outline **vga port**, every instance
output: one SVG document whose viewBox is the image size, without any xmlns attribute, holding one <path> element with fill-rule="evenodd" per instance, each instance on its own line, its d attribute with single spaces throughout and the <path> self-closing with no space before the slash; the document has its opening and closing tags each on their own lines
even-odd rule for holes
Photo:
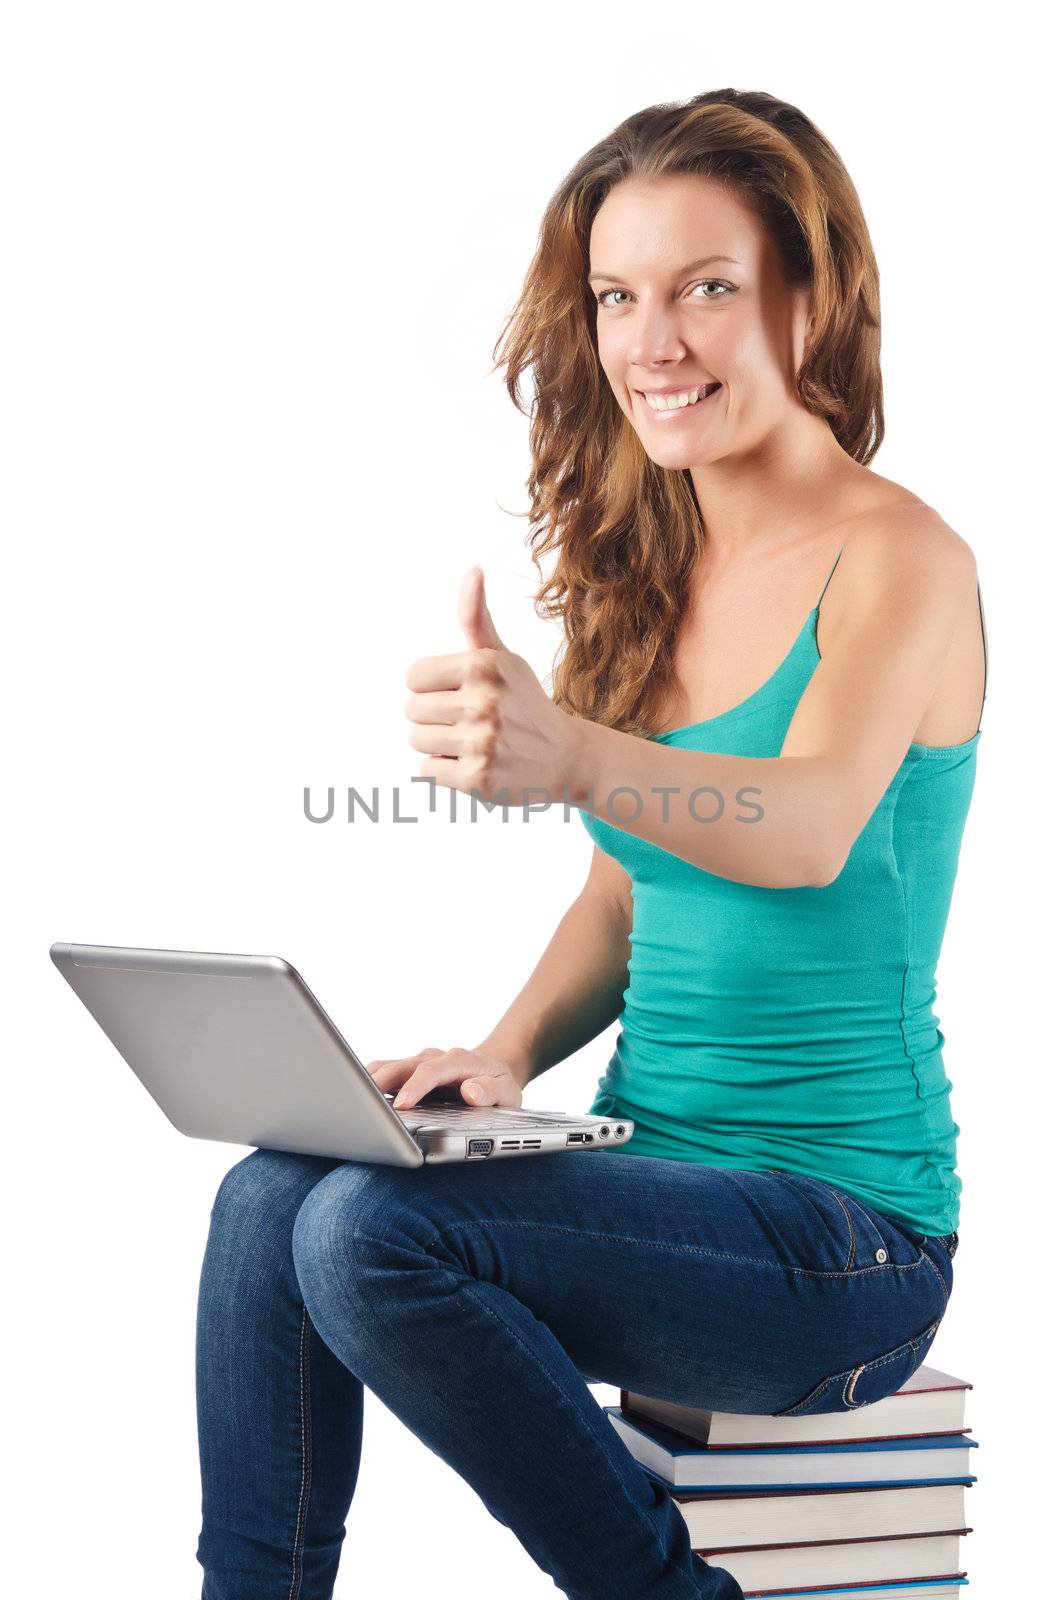
<svg viewBox="0 0 1060 1600">
<path fill-rule="evenodd" d="M 474 1138 L 467 1141 L 467 1156 L 486 1156 L 490 1154 L 494 1146 L 494 1138 Z"/>
</svg>

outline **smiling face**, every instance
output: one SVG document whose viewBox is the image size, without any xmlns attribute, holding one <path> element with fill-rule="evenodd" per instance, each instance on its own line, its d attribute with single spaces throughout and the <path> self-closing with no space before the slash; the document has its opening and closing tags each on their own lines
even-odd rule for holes
<svg viewBox="0 0 1060 1600">
<path fill-rule="evenodd" d="M 590 287 L 597 300 L 597 336 L 601 364 L 618 402 L 653 461 L 673 470 L 715 462 L 755 447 L 777 429 L 807 414 L 794 388 L 809 309 L 809 292 L 786 285 L 773 239 L 762 219 L 721 182 L 695 174 L 677 174 L 653 181 L 626 179 L 611 189 L 595 216 L 590 235 Z"/>
</svg>

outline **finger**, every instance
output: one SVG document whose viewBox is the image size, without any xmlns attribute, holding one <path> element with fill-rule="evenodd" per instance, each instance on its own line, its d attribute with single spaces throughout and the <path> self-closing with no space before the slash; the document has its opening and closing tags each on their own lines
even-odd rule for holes
<svg viewBox="0 0 1060 1600">
<path fill-rule="evenodd" d="M 405 1109 L 436 1088 L 458 1082 L 467 1070 L 467 1051 L 451 1050 L 440 1057 L 422 1063 L 408 1079 L 395 1097 L 395 1106 Z"/>
<path fill-rule="evenodd" d="M 464 727 L 452 727 L 445 725 L 414 724 L 409 734 L 408 742 L 412 748 L 427 755 L 454 758 L 473 756 L 484 753 L 476 747 L 480 741 Z"/>
<path fill-rule="evenodd" d="M 476 564 L 463 577 L 458 600 L 458 619 L 471 649 L 483 648 L 504 649 L 504 647 L 486 604 L 484 574 L 481 565 Z"/>
<path fill-rule="evenodd" d="M 468 697 L 466 692 L 455 690 L 412 694 L 405 703 L 405 714 L 408 720 L 419 723 L 449 725 L 476 719 L 484 714 L 485 706 L 479 701 Z"/>
<path fill-rule="evenodd" d="M 381 1090 L 388 1092 L 398 1083 L 404 1082 L 410 1074 L 425 1058 L 443 1054 L 439 1049 L 433 1047 L 407 1057 L 378 1060 L 368 1064 L 367 1069 Z"/>
<path fill-rule="evenodd" d="M 405 687 L 415 691 L 430 691 L 455 690 L 464 686 L 470 667 L 469 652 L 464 651 L 457 653 L 438 655 L 419 658 L 412 663 L 405 676 Z"/>
<path fill-rule="evenodd" d="M 466 712 L 460 700 L 459 691 L 438 692 L 413 694 L 405 701 L 404 714 L 409 721 L 422 724 L 441 725 L 454 725 L 465 718 Z"/>
<path fill-rule="evenodd" d="M 482 795 L 482 764 L 478 758 L 465 759 L 445 756 L 426 755 L 420 766 L 420 777 L 432 778 L 442 785 L 469 795 L 475 794 Z"/>
<path fill-rule="evenodd" d="M 473 1105 L 519 1108 L 521 1104 L 521 1090 L 509 1071 L 505 1070 L 494 1073 L 486 1072 L 466 1079 L 461 1086 L 464 1095 Z"/>
</svg>

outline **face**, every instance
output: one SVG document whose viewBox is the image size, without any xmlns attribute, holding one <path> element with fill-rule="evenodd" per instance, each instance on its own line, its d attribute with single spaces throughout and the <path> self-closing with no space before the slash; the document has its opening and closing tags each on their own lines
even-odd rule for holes
<svg viewBox="0 0 1060 1600">
<path fill-rule="evenodd" d="M 653 181 L 625 180 L 610 191 L 594 219 L 590 237 L 590 287 L 596 299 L 599 359 L 617 400 L 652 460 L 671 469 L 703 465 L 757 447 L 768 435 L 806 412 L 794 388 L 809 313 L 808 291 L 786 286 L 771 236 L 759 217 L 719 182 L 689 173 Z"/>
</svg>

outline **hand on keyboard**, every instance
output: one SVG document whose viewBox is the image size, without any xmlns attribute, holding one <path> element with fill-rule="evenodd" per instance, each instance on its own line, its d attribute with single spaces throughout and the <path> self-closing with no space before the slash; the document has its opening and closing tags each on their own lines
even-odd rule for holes
<svg viewBox="0 0 1060 1600">
<path fill-rule="evenodd" d="M 446 1051 L 435 1048 L 427 1048 L 409 1057 L 371 1061 L 366 1068 L 383 1094 L 395 1091 L 394 1108 L 400 1112 L 419 1105 L 476 1108 L 503 1107 L 515 1110 L 521 1107 L 523 1087 L 509 1062 L 491 1053 L 475 1049 L 454 1048 Z"/>
</svg>

